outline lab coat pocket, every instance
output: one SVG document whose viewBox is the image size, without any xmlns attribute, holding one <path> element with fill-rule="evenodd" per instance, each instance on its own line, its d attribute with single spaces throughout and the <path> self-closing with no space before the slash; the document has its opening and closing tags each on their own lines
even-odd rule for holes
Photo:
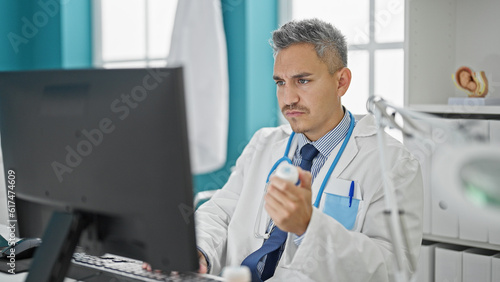
<svg viewBox="0 0 500 282">
<path fill-rule="evenodd" d="M 354 228 L 356 221 L 360 200 L 348 197 L 336 195 L 334 194 L 324 193 L 325 199 L 323 211 L 326 214 L 332 217 L 342 224 L 346 229 L 351 230 Z"/>
<path fill-rule="evenodd" d="M 362 194 L 358 183 L 350 180 L 336 179 L 331 179 L 331 180 L 324 190 L 321 204 L 323 213 L 329 215 L 343 225 L 346 229 L 356 231 L 359 229 L 357 222 L 359 218 L 360 212 L 363 208 Z"/>
</svg>

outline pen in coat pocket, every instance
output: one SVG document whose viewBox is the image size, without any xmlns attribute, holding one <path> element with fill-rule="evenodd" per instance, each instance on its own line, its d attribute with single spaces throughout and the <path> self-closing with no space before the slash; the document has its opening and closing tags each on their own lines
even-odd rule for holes
<svg viewBox="0 0 500 282">
<path fill-rule="evenodd" d="M 349 194 L 349 206 L 350 208 L 352 204 L 352 200 L 354 193 L 354 185 L 355 187 L 354 181 L 351 181 L 350 189 Z"/>
</svg>

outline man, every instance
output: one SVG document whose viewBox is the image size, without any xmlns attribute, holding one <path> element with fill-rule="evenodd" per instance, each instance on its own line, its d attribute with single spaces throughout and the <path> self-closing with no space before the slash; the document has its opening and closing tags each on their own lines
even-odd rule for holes
<svg viewBox="0 0 500 282">
<path fill-rule="evenodd" d="M 272 41 L 275 57 L 274 71 L 279 105 L 289 125 L 258 130 L 241 155 L 226 185 L 196 212 L 197 239 L 201 264 L 211 273 L 219 274 L 226 265 L 252 265 L 253 280 L 268 279 L 262 274 L 271 268 L 271 280 L 282 281 L 388 281 L 393 279 L 395 264 L 393 247 L 384 213 L 385 206 L 374 118 L 370 115 L 354 123 L 353 118 L 341 103 L 341 98 L 347 91 L 351 81 L 351 73 L 347 66 L 347 50 L 344 36 L 330 24 L 315 19 L 287 23 L 272 33 Z M 387 159 L 391 165 L 390 175 L 399 205 L 404 208 L 409 248 L 404 250 L 406 271 L 411 272 L 411 261 L 417 260 L 422 236 L 422 180 L 418 162 L 400 143 L 387 136 Z M 298 167 L 300 184 L 292 183 L 271 175 L 266 191 L 266 179 L 274 164 L 286 154 Z M 272 255 L 259 256 L 256 262 L 249 262 L 251 257 L 267 244 L 263 233 L 279 234 L 284 233 L 286 241 L 278 248 L 279 265 L 267 267 Z M 312 161 L 307 160 L 304 147 L 314 147 Z M 265 200 L 263 216 L 258 217 L 262 196 Z M 288 155 L 286 148 L 293 130 L 296 134 L 291 138 Z M 333 167 L 331 175 L 326 174 Z"/>
</svg>

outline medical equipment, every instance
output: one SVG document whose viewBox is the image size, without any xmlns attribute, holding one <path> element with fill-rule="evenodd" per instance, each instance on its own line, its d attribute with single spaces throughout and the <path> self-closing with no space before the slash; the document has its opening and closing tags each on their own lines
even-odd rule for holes
<svg viewBox="0 0 500 282">
<path fill-rule="evenodd" d="M 409 275 L 405 270 L 404 248 L 407 243 L 403 220 L 404 211 L 398 207 L 392 184 L 387 176 L 390 170 L 385 155 L 385 141 L 383 137 L 383 132 L 386 127 L 394 128 L 400 131 L 407 137 L 416 139 L 423 144 L 430 145 L 431 149 L 436 156 L 433 160 L 433 166 L 439 167 L 439 174 L 433 181 L 440 189 L 436 192 L 444 194 L 443 198 L 449 200 L 456 207 L 460 206 L 460 210 L 454 211 L 458 214 L 480 216 L 493 219 L 496 214 L 489 208 L 482 209 L 479 213 L 477 206 L 472 203 L 471 198 L 481 199 L 482 205 L 498 205 L 500 198 L 498 169 L 494 168 L 500 168 L 500 148 L 477 142 L 477 137 L 471 136 L 463 126 L 453 127 L 444 120 L 439 120 L 428 114 L 419 113 L 395 106 L 378 97 L 370 97 L 367 102 L 367 110 L 375 115 L 379 132 L 378 138 L 386 207 L 385 213 L 388 217 L 388 223 L 392 238 L 396 262 L 395 281 L 411 281 Z M 436 144 L 430 144 L 433 140 L 425 130 L 419 127 L 415 120 L 426 123 L 438 129 L 441 141 L 446 140 L 453 140 L 453 146 L 442 147 L 435 152 Z M 411 261 L 410 264 L 414 271 L 416 267 L 416 262 Z M 450 209 L 444 202 L 442 209 Z M 458 186 L 462 191 L 454 191 Z"/>
<path fill-rule="evenodd" d="M 446 199 L 446 202 L 442 201 L 441 203 L 446 206 L 445 208 L 457 214 L 461 217 L 467 217 L 472 220 L 491 223 L 498 222 L 498 216 L 500 213 L 500 149 L 498 145 L 482 144 L 470 144 L 466 146 L 455 145 L 443 148 L 436 152 L 434 160 L 436 167 L 440 167 L 440 171 L 439 176 L 435 175 L 432 180 L 436 187 L 441 187 L 434 193 L 441 199 Z M 455 191 L 458 186 L 461 191 Z"/>
<path fill-rule="evenodd" d="M 498 188 L 500 183 L 500 158 L 499 151 L 492 150 L 488 147 L 481 147 L 482 154 L 479 154 L 478 150 L 475 150 L 472 156 L 464 161 L 459 168 L 458 173 L 465 189 L 466 194 L 470 200 L 479 205 L 485 206 L 489 205 L 497 207 L 500 207 L 500 189 Z"/>
<path fill-rule="evenodd" d="M 405 233 L 401 223 L 403 210 L 399 208 L 395 196 L 394 188 L 389 180 L 388 171 L 390 171 L 389 164 L 385 159 L 385 150 L 384 129 L 390 123 L 385 123 L 386 119 L 392 122 L 392 119 L 387 119 L 387 114 L 379 104 L 383 99 L 378 101 L 372 99 L 373 104 L 372 108 L 368 108 L 369 112 L 375 115 L 378 129 L 377 137 L 379 145 L 380 160 L 381 166 L 385 202 L 386 208 L 384 213 L 388 218 L 388 223 L 390 230 L 396 262 L 396 268 L 394 272 L 395 280 L 399 282 L 408 281 L 408 275 L 405 270 L 404 261 L 405 261 L 404 246 L 407 245 Z M 396 128 L 401 130 L 404 134 L 408 134 L 396 123 Z M 411 262 L 412 268 L 415 269 L 415 262 Z"/>
<path fill-rule="evenodd" d="M 263 232 L 259 230 L 260 225 L 261 227 L 262 214 L 264 207 L 264 198 L 266 194 L 267 190 L 267 186 L 270 178 L 273 174 L 284 161 L 289 164 L 293 164 L 291 160 L 288 156 L 293 139 L 295 135 L 293 131 L 289 138 L 283 157 L 278 160 L 272 167 L 270 171 L 266 180 L 266 184 L 257 215 L 254 227 L 254 234 L 256 238 L 263 239 L 268 239 L 270 235 L 270 231 L 274 228 L 274 222 L 272 223 L 271 228 L 265 228 L 267 229 Z M 328 181 L 341 156 L 344 151 L 347 144 L 351 136 L 354 129 L 355 124 L 355 120 L 353 115 L 349 112 L 350 119 L 350 123 L 349 127 L 348 132 L 335 158 L 326 175 L 318 192 L 314 205 L 317 209 L 320 203 L 323 192 Z M 268 223 L 271 217 L 267 216 L 267 221 Z"/>
</svg>

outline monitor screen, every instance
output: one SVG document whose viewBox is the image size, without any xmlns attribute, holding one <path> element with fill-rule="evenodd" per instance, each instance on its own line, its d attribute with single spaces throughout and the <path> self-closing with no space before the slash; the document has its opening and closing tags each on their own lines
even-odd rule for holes
<svg viewBox="0 0 500 282">
<path fill-rule="evenodd" d="M 103 69 L 0 72 L 0 127 L 5 173 L 15 171 L 15 187 L 19 233 L 23 237 L 40 237 L 46 228 L 38 253 L 51 242 L 49 237 L 68 231 L 61 227 L 65 224 L 51 214 L 55 212 L 64 215 L 77 215 L 83 222 L 76 235 L 68 235 L 69 240 L 80 237 L 78 245 L 91 254 L 111 253 L 149 262 L 155 268 L 165 270 L 193 271 L 198 268 L 192 207 L 192 178 L 190 168 L 182 68 L 160 68 L 156 69 Z M 55 221 L 50 227 L 47 222 L 50 217 Z"/>
</svg>

